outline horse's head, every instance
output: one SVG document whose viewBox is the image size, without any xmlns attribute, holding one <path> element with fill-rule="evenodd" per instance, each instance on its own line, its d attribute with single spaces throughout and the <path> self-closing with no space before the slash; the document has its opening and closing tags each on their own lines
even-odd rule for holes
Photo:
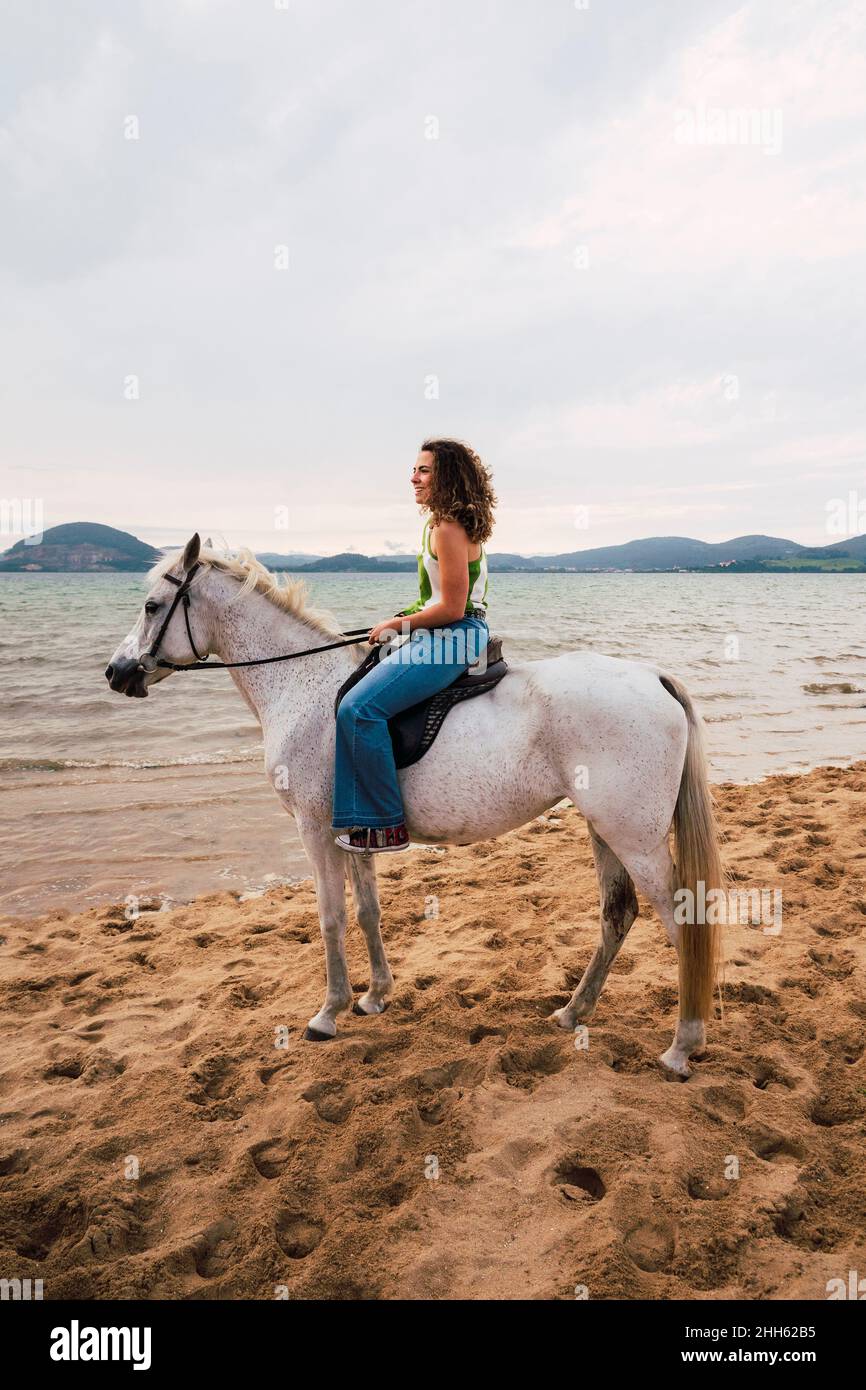
<svg viewBox="0 0 866 1390">
<path fill-rule="evenodd" d="M 189 603 L 189 597 L 195 594 L 195 580 L 201 545 L 197 532 L 187 544 L 180 559 L 168 567 L 164 573 L 156 578 L 145 600 L 136 624 L 115 651 L 105 672 L 111 689 L 131 697 L 142 698 L 147 696 L 149 688 L 171 674 L 170 668 L 155 665 L 158 659 L 185 666 L 208 655 L 205 633 L 202 629 L 201 617 Z"/>
</svg>

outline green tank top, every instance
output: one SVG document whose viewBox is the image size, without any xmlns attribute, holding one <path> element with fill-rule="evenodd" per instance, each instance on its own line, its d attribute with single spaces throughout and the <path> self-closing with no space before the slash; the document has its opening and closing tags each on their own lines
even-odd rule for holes
<svg viewBox="0 0 866 1390">
<path fill-rule="evenodd" d="M 439 559 L 433 555 L 430 543 L 428 517 L 422 530 L 421 549 L 418 555 L 419 598 L 412 606 L 400 611 L 404 615 L 409 615 L 440 602 L 442 597 Z M 466 613 L 475 608 L 487 609 L 488 573 L 486 553 L 482 544 L 479 557 L 468 562 L 469 587 L 465 609 Z"/>
</svg>

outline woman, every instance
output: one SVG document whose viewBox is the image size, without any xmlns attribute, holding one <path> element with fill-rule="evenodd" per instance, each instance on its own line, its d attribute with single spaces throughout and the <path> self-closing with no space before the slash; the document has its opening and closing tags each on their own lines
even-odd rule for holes
<svg viewBox="0 0 866 1390">
<path fill-rule="evenodd" d="M 337 716 L 333 817 L 337 845 L 353 852 L 392 852 L 410 848 L 387 719 L 448 686 L 479 657 L 489 638 L 487 623 L 487 562 L 483 544 L 492 533 L 495 498 L 488 470 L 471 447 L 453 439 L 429 439 L 421 447 L 412 476 L 416 500 L 429 515 L 423 529 L 418 564 L 420 594 L 416 602 L 393 617 L 371 628 L 369 644 L 391 641 L 399 630 L 410 635 L 387 654 L 342 698 Z"/>
</svg>

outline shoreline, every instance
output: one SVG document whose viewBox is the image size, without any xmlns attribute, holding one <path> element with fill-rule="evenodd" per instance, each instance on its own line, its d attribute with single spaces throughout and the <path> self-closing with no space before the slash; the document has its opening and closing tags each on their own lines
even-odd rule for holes
<svg viewBox="0 0 866 1390">
<path fill-rule="evenodd" d="M 271 887 L 311 881 L 309 865 L 294 824 L 247 758 L 235 763 L 112 769 L 97 769 L 102 775 L 88 780 L 86 774 L 95 769 L 72 768 L 69 785 L 103 787 L 105 799 L 114 781 L 122 782 L 124 791 L 139 778 L 145 806 L 173 836 L 183 834 L 193 847 L 211 844 L 211 857 L 194 852 L 158 873 L 153 867 L 153 855 L 136 866 L 134 850 L 130 852 L 132 866 L 112 866 L 107 842 L 101 845 L 91 879 L 71 892 L 61 884 L 44 887 L 44 904 L 14 906 L 19 883 L 26 883 L 29 865 L 41 859 L 27 843 L 19 848 L 18 877 L 8 874 L 4 901 L 0 897 L 0 926 L 8 929 L 42 919 L 59 909 L 72 913 L 123 906 L 131 896 L 161 904 L 161 909 L 187 907 L 230 886 L 240 901 L 262 896 Z M 215 838 L 212 808 L 229 796 L 249 815 L 255 815 L 263 844 L 251 847 L 236 844 L 227 817 L 222 838 Z M 755 787 L 774 778 L 808 778 L 811 774 L 834 768 L 844 771 L 857 768 L 863 760 L 852 755 L 849 761 L 836 760 L 739 780 L 709 778 L 715 795 L 722 789 Z M 71 839 L 55 864 L 67 860 L 70 873 L 92 860 L 100 823 L 112 815 L 110 798 L 85 818 L 88 839 Z M 228 784 L 214 797 L 209 787 L 195 806 L 190 790 L 199 778 L 209 779 L 218 773 L 225 776 Z M 53 791 L 52 774 L 41 769 L 39 782 L 26 781 L 27 789 L 40 792 Z M 173 800 L 160 785 L 176 786 L 178 794 Z M 14 847 L 14 827 L 7 831 L 7 846 Z M 189 892 L 177 891 L 184 878 L 192 884 Z M 573 804 L 565 797 L 556 807 Z M 110 886 L 122 879 L 123 889 Z"/>
</svg>

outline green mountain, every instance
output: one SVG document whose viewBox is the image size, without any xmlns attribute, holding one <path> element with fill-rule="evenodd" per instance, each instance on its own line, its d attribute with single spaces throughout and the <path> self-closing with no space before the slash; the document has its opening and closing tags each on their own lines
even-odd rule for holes
<svg viewBox="0 0 866 1390">
<path fill-rule="evenodd" d="M 740 536 L 725 542 L 711 543 L 687 537 L 650 537 L 617 545 L 557 554 L 528 556 L 495 552 L 488 555 L 490 572 L 668 572 L 680 570 L 719 572 L 763 572 L 866 571 L 866 534 L 822 547 L 806 547 L 786 539 L 760 535 Z M 146 571 L 163 553 L 123 530 L 92 523 L 70 523 L 48 529 L 37 546 L 20 541 L 0 556 L 0 571 Z M 351 551 L 325 557 L 295 553 L 263 553 L 258 556 L 271 569 L 289 570 L 296 574 L 324 572 L 414 573 L 418 564 L 415 556 L 398 554 L 370 556 Z"/>
<path fill-rule="evenodd" d="M 642 571 L 702 568 L 737 562 L 793 557 L 804 548 L 789 540 L 761 535 L 752 535 L 734 538 L 727 542 L 711 543 L 680 536 L 644 538 L 618 545 L 588 549 L 545 557 L 535 557 L 533 567 L 584 570 L 629 569 Z"/>
<path fill-rule="evenodd" d="M 311 562 L 292 566 L 293 572 L 309 573 L 318 571 L 387 572 L 417 572 L 417 558 L 413 556 L 395 556 L 373 557 L 353 552 L 343 552 L 333 556 L 321 558 Z"/>
<path fill-rule="evenodd" d="M 686 570 L 769 572 L 866 569 L 866 535 L 828 547 L 808 548 L 786 539 L 759 535 L 748 535 L 716 544 L 685 537 L 651 537 L 618 545 L 557 554 L 528 556 L 494 552 L 487 555 L 490 572 L 666 572 Z M 368 556 L 352 552 L 344 553 L 293 566 L 293 573 L 329 572 L 410 571 L 416 568 L 416 559 L 408 557 Z"/>
<path fill-rule="evenodd" d="M 39 544 L 31 544 L 24 540 L 18 542 L 0 556 L 0 571 L 50 571 L 57 572 L 140 571 L 150 568 L 160 557 L 161 552 L 144 543 L 129 533 L 101 524 L 80 522 L 59 525 L 45 530 Z"/>
</svg>

